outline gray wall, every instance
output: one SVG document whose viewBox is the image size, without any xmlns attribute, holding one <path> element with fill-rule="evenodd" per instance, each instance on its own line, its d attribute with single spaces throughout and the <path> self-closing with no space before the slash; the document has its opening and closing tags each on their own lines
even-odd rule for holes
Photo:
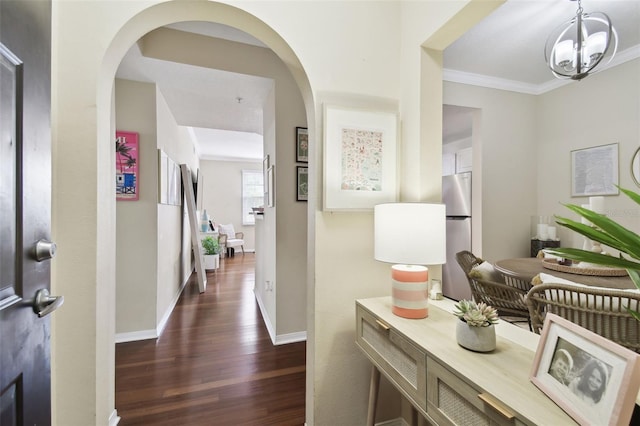
<svg viewBox="0 0 640 426">
<path fill-rule="evenodd" d="M 186 132 L 178 127 L 162 95 L 153 84 L 116 79 L 116 125 L 117 129 L 139 133 L 139 201 L 117 201 L 116 212 L 117 231 L 116 266 L 116 325 L 117 341 L 123 341 L 157 337 L 175 304 L 182 288 L 191 273 L 191 245 L 187 219 L 183 215 L 183 207 L 158 204 L 158 148 L 163 149 L 176 163 L 187 163 L 192 169 L 197 167 L 197 159 Z"/>
<path fill-rule="evenodd" d="M 157 243 L 157 206 L 156 174 L 157 166 L 156 88 L 154 84 L 140 83 L 116 79 L 116 126 L 118 130 L 137 132 L 139 136 L 139 199 L 135 201 L 118 201 L 116 208 L 117 243 L 116 250 L 116 333 L 156 330 Z"/>
</svg>

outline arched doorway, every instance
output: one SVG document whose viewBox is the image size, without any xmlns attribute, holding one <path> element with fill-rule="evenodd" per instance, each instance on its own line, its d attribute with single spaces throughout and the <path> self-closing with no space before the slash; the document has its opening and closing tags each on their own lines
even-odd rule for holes
<svg viewBox="0 0 640 426">
<path fill-rule="evenodd" d="M 114 165 L 111 139 L 115 131 L 113 119 L 113 89 L 116 70 L 127 49 L 141 37 L 154 29 L 176 22 L 194 20 L 222 23 L 252 34 L 267 45 L 287 64 L 299 87 L 304 100 L 308 125 L 313 129 L 314 107 L 309 84 L 300 63 L 287 43 L 272 29 L 250 14 L 230 6 L 211 2 L 165 2 L 133 13 L 130 6 L 110 6 L 118 10 L 114 15 L 130 17 L 123 25 L 113 23 L 113 32 L 107 35 L 104 51 L 90 53 L 94 62 L 100 64 L 95 83 L 94 101 L 77 101 L 83 104 L 95 105 L 95 110 L 88 112 L 89 119 L 76 116 L 76 127 L 79 120 L 88 124 L 60 145 L 53 167 L 61 174 L 54 188 L 60 201 L 53 209 L 58 220 L 53 225 L 60 235 L 60 245 L 70 247 L 82 242 L 82 249 L 76 252 L 70 250 L 59 256 L 58 269 L 54 279 L 60 291 L 71 296 L 65 314 L 60 316 L 55 327 L 60 332 L 54 333 L 54 395 L 54 411 L 59 424 L 88 424 L 108 418 L 114 423 L 114 366 L 115 266 L 115 224 L 113 220 L 115 200 L 112 194 L 112 172 Z M 84 220 L 78 221 L 66 205 L 65 191 L 73 186 L 72 180 L 79 186 L 78 193 L 87 194 L 86 205 L 76 211 Z M 60 134 L 73 134 L 72 125 L 60 110 L 60 123 L 57 129 Z M 74 166 L 65 153 L 86 149 L 87 153 L 80 156 L 83 160 Z M 69 347 L 81 355 L 69 356 Z M 65 171 L 78 174 L 80 178 L 65 175 Z M 92 311 L 87 311 L 86 306 L 91 306 Z"/>
</svg>

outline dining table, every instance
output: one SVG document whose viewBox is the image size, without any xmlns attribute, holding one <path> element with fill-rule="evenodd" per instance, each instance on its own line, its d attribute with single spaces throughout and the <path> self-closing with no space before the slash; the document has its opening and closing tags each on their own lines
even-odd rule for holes
<svg viewBox="0 0 640 426">
<path fill-rule="evenodd" d="M 547 268 L 543 264 L 543 259 L 539 258 L 511 258 L 497 261 L 494 264 L 494 268 L 501 274 L 529 282 L 537 275 L 541 273 L 547 274 L 577 283 L 592 286 L 620 289 L 634 289 L 636 288 L 632 281 L 628 275 L 620 276 L 613 276 L 591 275 L 563 272 Z"/>
</svg>

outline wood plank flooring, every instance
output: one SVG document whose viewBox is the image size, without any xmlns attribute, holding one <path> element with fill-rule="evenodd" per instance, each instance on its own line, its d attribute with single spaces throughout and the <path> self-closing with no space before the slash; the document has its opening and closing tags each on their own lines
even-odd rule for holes
<svg viewBox="0 0 640 426">
<path fill-rule="evenodd" d="M 255 275 L 255 257 L 252 252 L 221 260 L 221 268 L 215 273 L 209 272 L 206 293 L 198 294 L 197 278 L 193 275 L 183 292 L 161 336 L 156 340 L 116 344 L 116 408 L 121 419 L 119 426 L 147 425 L 303 425 L 305 418 L 305 342 L 273 346 L 263 322 L 253 291 Z"/>
</svg>

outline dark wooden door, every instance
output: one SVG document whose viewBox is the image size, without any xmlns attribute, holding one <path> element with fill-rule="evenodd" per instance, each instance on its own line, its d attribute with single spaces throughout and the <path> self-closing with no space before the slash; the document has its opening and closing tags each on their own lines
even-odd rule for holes
<svg viewBox="0 0 640 426">
<path fill-rule="evenodd" d="M 56 247 L 50 244 L 51 187 L 51 131 L 50 127 L 51 49 L 51 3 L 47 1 L 16 1 L 0 0 L 0 339 L 0 426 L 51 425 L 50 315 L 39 317 L 33 308 L 37 291 L 50 288 L 50 258 Z M 42 308 L 60 305 L 62 299 L 55 299 L 41 292 Z M 36 244 L 40 250 L 36 257 Z"/>
</svg>

